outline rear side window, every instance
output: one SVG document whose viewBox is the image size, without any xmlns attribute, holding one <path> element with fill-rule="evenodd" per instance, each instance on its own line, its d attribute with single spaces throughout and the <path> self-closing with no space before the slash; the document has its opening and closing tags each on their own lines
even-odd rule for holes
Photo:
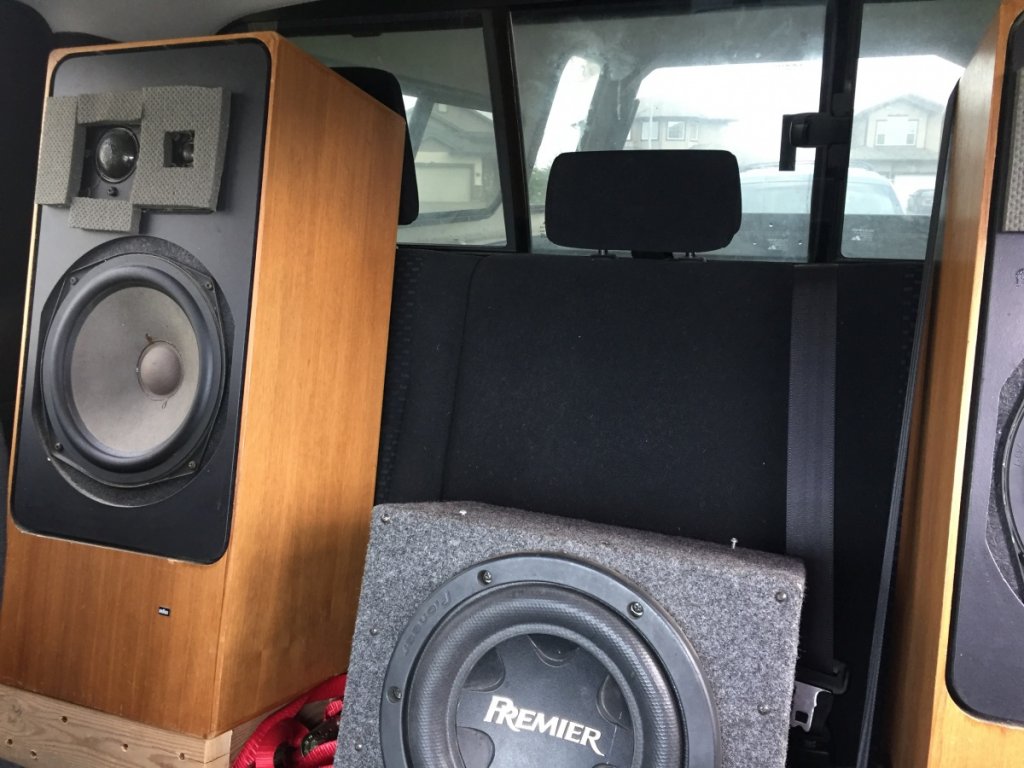
<svg viewBox="0 0 1024 768">
<path fill-rule="evenodd" d="M 293 41 L 331 67 L 362 66 L 379 68 L 395 74 L 403 89 L 415 159 L 421 213 L 414 223 L 399 228 L 399 243 L 504 246 L 507 240 L 499 174 L 494 121 L 482 28 L 469 28 L 375 33 L 371 35 L 340 34 L 292 37 Z"/>
<path fill-rule="evenodd" d="M 547 238 L 543 223 L 543 203 L 548 171 L 557 153 L 580 150 L 725 149 L 736 155 L 740 165 L 744 214 L 742 227 L 730 246 L 712 256 L 802 261 L 807 258 L 810 177 L 777 174 L 782 114 L 817 110 L 820 97 L 825 3 L 807 6 L 734 8 L 693 14 L 653 15 L 611 19 L 552 16 L 539 12 L 514 16 L 515 47 L 526 157 L 530 174 L 531 219 L 534 251 L 559 250 Z M 813 166 L 813 149 L 799 151 L 798 162 Z"/>
<path fill-rule="evenodd" d="M 950 95 L 998 5 L 998 0 L 917 0 L 910 2 L 875 2 L 865 5 L 857 79 L 844 221 L 843 252 L 848 257 L 922 259 L 925 255 L 945 113 Z M 883 179 L 889 186 L 887 194 L 896 197 L 896 206 L 887 204 L 877 179 Z M 877 180 L 868 186 L 864 181 L 870 175 Z"/>
</svg>

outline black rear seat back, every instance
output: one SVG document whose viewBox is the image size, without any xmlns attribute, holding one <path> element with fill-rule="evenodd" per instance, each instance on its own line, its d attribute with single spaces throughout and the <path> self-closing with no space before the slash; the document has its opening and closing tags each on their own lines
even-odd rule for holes
<svg viewBox="0 0 1024 768">
<path fill-rule="evenodd" d="M 749 547 L 781 552 L 784 537 L 786 418 L 791 269 L 785 264 L 658 262 L 543 256 L 488 257 L 478 267 L 470 289 L 442 493 L 446 499 L 486 499 L 492 503 L 727 543 L 733 536 Z"/>
<path fill-rule="evenodd" d="M 379 492 L 380 501 L 468 499 L 727 543 L 734 537 L 748 547 L 779 552 L 784 546 L 788 357 L 792 271 L 791 265 L 583 259 L 572 256 L 499 255 L 475 257 L 403 253 L 398 268 Z M 552 170 L 548 222 L 573 245 L 663 251 L 705 250 L 727 245 L 739 221 L 739 180 L 734 156 L 720 151 L 584 153 L 559 157 Z M 601 227 L 614 242 L 587 237 L 588 200 L 602 181 Z M 639 188 L 658 189 L 657 218 L 671 218 L 672 227 L 633 210 Z M 714 196 L 697 204 L 695 188 Z M 409 312 L 406 301 L 424 308 Z"/>
</svg>

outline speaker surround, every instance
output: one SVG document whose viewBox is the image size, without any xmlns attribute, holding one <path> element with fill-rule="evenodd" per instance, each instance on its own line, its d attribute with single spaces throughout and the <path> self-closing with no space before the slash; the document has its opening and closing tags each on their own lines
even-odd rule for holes
<svg viewBox="0 0 1024 768">
<path fill-rule="evenodd" d="M 804 578 L 802 565 L 792 559 L 473 503 L 381 505 L 374 510 L 338 754 L 341 765 L 394 768 L 428 765 L 434 768 L 553 765 L 590 768 L 594 765 L 720 767 L 784 765 Z"/>
<path fill-rule="evenodd" d="M 1017 408 L 1010 423 L 999 467 L 1001 495 L 1000 501 L 1004 516 L 1006 531 L 1011 541 L 1011 567 L 1021 595 L 1024 595 L 1024 470 L 1024 432 L 1020 429 L 1024 421 L 1024 401 Z"/>
</svg>

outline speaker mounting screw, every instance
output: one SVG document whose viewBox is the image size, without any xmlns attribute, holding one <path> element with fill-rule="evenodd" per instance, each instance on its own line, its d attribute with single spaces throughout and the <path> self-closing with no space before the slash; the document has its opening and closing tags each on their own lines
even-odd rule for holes
<svg viewBox="0 0 1024 768">
<path fill-rule="evenodd" d="M 788 594 L 784 590 L 780 590 L 775 593 L 775 600 L 780 603 L 785 603 L 788 599 Z"/>
<path fill-rule="evenodd" d="M 635 601 L 630 604 L 628 608 L 629 612 L 633 617 L 638 618 L 642 617 L 644 614 L 644 606 L 639 602 Z"/>
<path fill-rule="evenodd" d="M 78 278 L 74 276 L 70 277 L 69 282 L 72 285 L 76 285 L 78 282 Z"/>
<path fill-rule="evenodd" d="M 193 460 L 188 462 L 187 466 L 189 470 L 193 470 L 194 471 L 197 467 L 197 462 Z"/>
<path fill-rule="evenodd" d="M 370 629 L 370 635 L 373 636 L 377 636 L 379 633 L 379 629 L 375 627 Z"/>
<path fill-rule="evenodd" d="M 401 689 L 397 686 L 393 686 L 389 688 L 388 695 L 389 700 L 393 703 L 397 703 L 401 701 L 403 697 L 403 693 Z"/>
<path fill-rule="evenodd" d="M 363 744 L 360 742 L 355 742 L 354 747 L 355 751 L 360 752 L 363 750 Z"/>
<path fill-rule="evenodd" d="M 386 514 L 382 514 L 381 519 L 382 523 L 386 524 L 390 523 L 392 518 L 390 514 L 384 513 Z"/>
<path fill-rule="evenodd" d="M 770 706 L 766 704 L 760 704 L 757 709 L 759 714 L 763 716 L 769 715 L 772 711 Z"/>
<path fill-rule="evenodd" d="M 493 576 L 489 570 L 483 570 L 478 573 L 478 579 L 482 585 L 490 585 L 493 581 Z"/>
<path fill-rule="evenodd" d="M 63 447 L 62 443 L 58 442 L 57 441 L 54 445 L 54 450 L 58 452 L 62 451 Z"/>
<path fill-rule="evenodd" d="M 207 281 L 204 285 L 205 289 L 209 290 L 213 290 L 213 283 L 209 281 Z"/>
</svg>

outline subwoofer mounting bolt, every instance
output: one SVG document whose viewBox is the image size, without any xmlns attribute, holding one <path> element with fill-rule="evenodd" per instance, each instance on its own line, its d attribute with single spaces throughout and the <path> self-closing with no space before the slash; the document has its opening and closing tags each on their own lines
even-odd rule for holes
<svg viewBox="0 0 1024 768">
<path fill-rule="evenodd" d="M 631 615 L 636 618 L 641 618 L 644 614 L 644 607 L 639 601 L 635 601 L 630 604 L 628 608 Z"/>
<path fill-rule="evenodd" d="M 493 582 L 493 577 L 489 570 L 483 570 L 478 573 L 478 578 L 481 584 L 485 585 L 489 585 Z"/>
</svg>

